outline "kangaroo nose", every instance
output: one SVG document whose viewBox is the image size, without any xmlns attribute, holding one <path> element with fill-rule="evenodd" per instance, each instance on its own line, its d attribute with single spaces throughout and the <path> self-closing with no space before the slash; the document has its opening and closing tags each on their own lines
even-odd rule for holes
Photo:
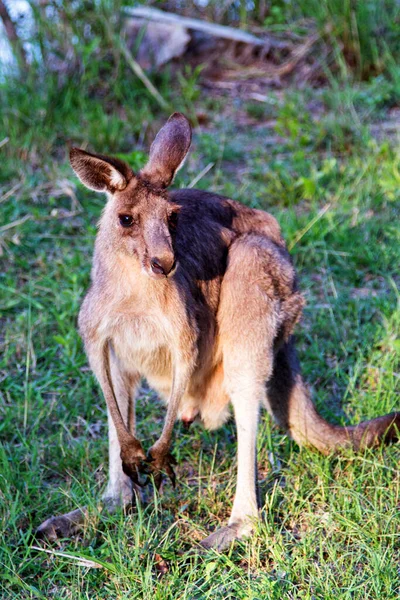
<svg viewBox="0 0 400 600">
<path fill-rule="evenodd" d="M 171 272 L 175 265 L 175 261 L 163 261 L 157 257 L 153 257 L 150 261 L 150 265 L 153 272 L 158 275 L 163 275 L 167 276 Z"/>
<path fill-rule="evenodd" d="M 159 259 L 155 258 L 152 258 L 150 262 L 152 271 L 156 274 L 164 275 L 166 274 L 164 270 L 164 268 Z"/>
</svg>

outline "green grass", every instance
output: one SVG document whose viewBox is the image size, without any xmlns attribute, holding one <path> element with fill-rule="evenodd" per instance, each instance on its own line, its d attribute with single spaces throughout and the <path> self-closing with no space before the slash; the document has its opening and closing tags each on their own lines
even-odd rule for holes
<svg viewBox="0 0 400 600">
<path fill-rule="evenodd" d="M 232 422 L 213 434 L 195 426 L 189 434 L 177 425 L 174 446 L 179 484 L 175 492 L 167 484 L 162 494 L 130 515 L 101 513 L 99 503 L 107 472 L 107 441 L 105 404 L 90 371 L 75 327 L 79 304 L 88 285 L 95 226 L 105 200 L 82 189 L 64 160 L 25 165 L 22 178 L 4 177 L 0 195 L 1 223 L 14 225 L 0 230 L 3 253 L 0 283 L 1 355 L 0 438 L 1 598 L 88 598 L 203 599 L 310 598 L 396 599 L 400 592 L 398 514 L 400 498 L 399 445 L 362 454 L 326 458 L 299 448 L 263 418 L 258 441 L 264 513 L 254 538 L 237 544 L 226 554 L 191 555 L 192 545 L 228 519 L 235 486 L 235 432 Z M 273 123 L 253 130 L 235 125 L 235 112 L 228 121 L 212 117 L 213 135 L 197 131 L 190 160 L 176 183 L 184 187 L 210 162 L 215 164 L 197 184 L 271 211 L 278 218 L 293 255 L 309 303 L 297 336 L 305 374 L 315 391 L 316 403 L 326 418 L 339 423 L 355 422 L 398 408 L 400 315 L 398 265 L 399 152 L 391 143 L 375 141 L 368 132 L 371 113 L 360 108 L 353 122 L 343 122 L 322 94 L 323 111 L 317 120 L 308 103 L 316 92 L 289 92 L 276 105 Z M 44 518 L 86 504 L 90 509 L 90 521 L 80 536 L 43 551 L 36 548 L 30 534 Z M 139 401 L 140 437 L 148 447 L 160 431 L 164 410 L 152 393 L 144 388 Z M 126 155 L 136 169 L 144 161 L 143 146 Z M 346 113 L 342 90 L 335 100 Z M 106 135 L 107 117 L 96 135 Z"/>
</svg>

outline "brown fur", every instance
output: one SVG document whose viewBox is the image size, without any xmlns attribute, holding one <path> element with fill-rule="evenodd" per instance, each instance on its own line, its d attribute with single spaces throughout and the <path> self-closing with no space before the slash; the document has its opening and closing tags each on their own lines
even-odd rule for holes
<svg viewBox="0 0 400 600">
<path fill-rule="evenodd" d="M 174 481 L 173 460 L 169 450 L 173 426 L 177 417 L 190 424 L 197 417 L 209 428 L 220 427 L 229 416 L 229 403 L 233 405 L 238 431 L 238 486 L 229 525 L 206 539 L 203 546 L 222 548 L 234 539 L 251 532 L 251 520 L 258 512 L 255 486 L 256 436 L 260 405 L 265 405 L 277 421 L 301 444 L 311 444 L 326 454 L 348 444 L 357 449 L 397 436 L 400 423 L 400 414 L 396 413 L 353 427 L 331 426 L 317 414 L 302 380 L 291 334 L 300 317 L 304 301 L 297 289 L 295 272 L 276 221 L 271 215 L 215 194 L 194 190 L 179 190 L 167 193 L 165 189 L 186 156 L 191 136 L 189 124 L 183 115 L 175 113 L 160 132 L 152 146 L 149 163 L 136 175 L 121 161 L 72 149 L 71 164 L 82 181 L 93 189 L 107 192 L 109 197 L 101 219 L 95 246 L 91 287 L 80 310 L 79 327 L 91 365 L 103 389 L 110 416 L 110 456 L 112 460 L 108 496 L 116 502 L 118 494 L 126 498 L 127 476 L 137 485 L 142 474 L 152 473 L 158 486 L 164 472 Z M 146 454 L 135 436 L 132 395 L 139 377 L 144 377 L 168 405 L 166 421 L 160 438 Z M 117 461 L 120 450 L 123 471 Z M 122 227 L 121 218 L 131 224 Z M 42 526 L 43 535 L 50 525 Z"/>
</svg>

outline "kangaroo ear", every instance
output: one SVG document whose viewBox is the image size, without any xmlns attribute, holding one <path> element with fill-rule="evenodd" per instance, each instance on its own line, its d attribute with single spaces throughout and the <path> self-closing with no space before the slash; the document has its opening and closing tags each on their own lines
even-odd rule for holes
<svg viewBox="0 0 400 600">
<path fill-rule="evenodd" d="M 112 193 L 125 189 L 129 181 L 134 176 L 131 168 L 123 161 L 118 159 L 101 155 L 92 154 L 75 147 L 70 149 L 70 162 L 73 169 L 84 185 L 90 189 L 97 191 L 104 192 L 108 191 Z"/>
<path fill-rule="evenodd" d="M 170 116 L 167 122 L 158 133 L 150 149 L 149 161 L 141 171 L 141 175 L 155 185 L 166 188 L 172 181 L 175 174 L 182 165 L 188 152 L 191 142 L 191 127 L 187 118 L 182 114 L 176 112 Z"/>
</svg>

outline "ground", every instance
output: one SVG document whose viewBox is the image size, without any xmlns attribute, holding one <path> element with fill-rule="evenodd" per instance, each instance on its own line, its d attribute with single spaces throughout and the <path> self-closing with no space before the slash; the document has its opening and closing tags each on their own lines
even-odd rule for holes
<svg viewBox="0 0 400 600">
<path fill-rule="evenodd" d="M 0 459 L 0 593 L 2 598 L 117 599 L 312 599 L 396 599 L 400 593 L 399 505 L 400 501 L 400 444 L 357 455 L 349 452 L 330 458 L 297 447 L 263 415 L 258 442 L 263 512 L 255 536 L 222 554 L 192 552 L 194 544 L 228 519 L 235 487 L 235 431 L 232 422 L 212 434 L 195 425 L 188 433 L 178 423 L 174 440 L 178 485 L 174 491 L 167 482 L 161 494 L 127 515 L 101 513 L 99 500 L 107 474 L 107 436 L 105 403 L 88 367 L 76 326 L 78 308 L 88 284 L 94 237 L 104 199 L 84 190 L 74 177 L 62 146 L 57 160 L 28 161 L 18 174 L 4 172 L 0 191 L 2 270 L 0 281 L 0 433 L 2 441 Z M 297 336 L 304 371 L 321 414 L 335 423 L 355 423 L 399 408 L 400 353 L 399 254 L 399 155 L 396 137 L 397 111 L 388 109 L 377 92 L 379 85 L 341 90 L 290 89 L 270 94 L 267 103 L 201 95 L 196 104 L 204 124 L 195 130 L 191 156 L 175 183 L 182 188 L 196 181 L 196 186 L 226 194 L 249 205 L 269 210 L 280 221 L 308 302 Z M 78 537 L 55 546 L 40 547 L 31 534 L 46 517 L 84 505 L 90 508 L 90 521 Z M 138 402 L 139 436 L 148 448 L 161 430 L 164 408 L 144 385 Z M 142 141 L 124 156 L 136 168 L 144 162 L 147 141 Z M 104 146 L 91 149 L 101 152 L 119 144 L 104 138 Z"/>
</svg>

